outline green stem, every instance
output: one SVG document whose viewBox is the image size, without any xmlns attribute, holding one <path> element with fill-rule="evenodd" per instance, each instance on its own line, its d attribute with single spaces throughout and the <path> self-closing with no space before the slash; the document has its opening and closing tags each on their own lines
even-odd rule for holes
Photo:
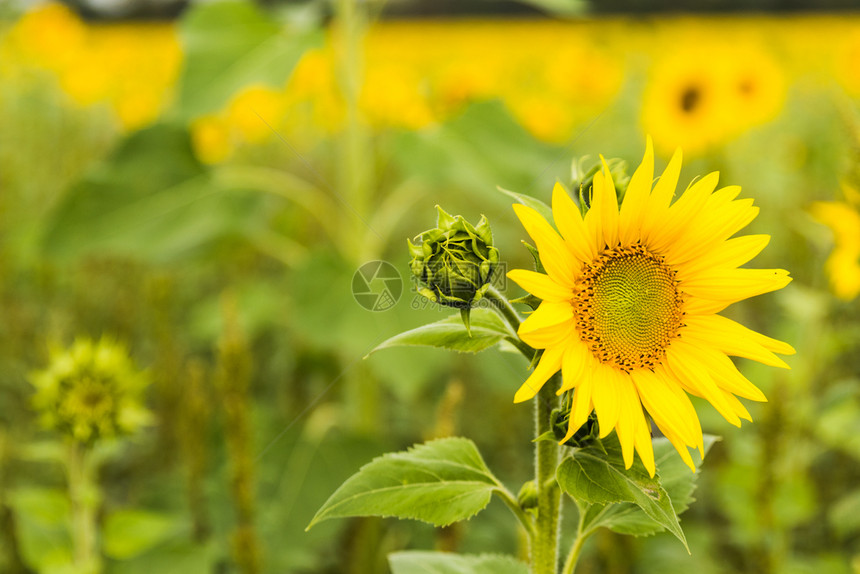
<svg viewBox="0 0 860 574">
<path fill-rule="evenodd" d="M 509 508 L 521 523 L 530 538 L 533 538 L 535 534 L 535 528 L 533 520 L 528 514 L 520 505 L 514 496 L 505 488 L 500 484 L 495 492 Z"/>
<path fill-rule="evenodd" d="M 72 512 L 74 559 L 77 570 L 83 574 L 95 574 L 101 571 L 101 567 L 96 548 L 96 510 L 98 493 L 94 478 L 92 474 L 92 466 L 88 456 L 90 452 L 87 447 L 77 442 L 72 442 L 69 447 L 67 463 L 68 467 L 68 486 Z"/>
<path fill-rule="evenodd" d="M 538 490 L 537 516 L 535 523 L 535 533 L 531 541 L 531 574 L 556 574 L 558 566 L 558 550 L 561 503 L 560 490 L 557 483 L 553 480 L 559 463 L 559 445 L 554 441 L 535 441 L 536 471 L 536 483 Z M 557 372 L 543 387 L 535 399 L 535 411 L 536 437 L 551 430 L 551 414 L 558 401 L 554 391 L 559 385 L 559 375 Z"/>
<path fill-rule="evenodd" d="M 575 541 L 568 555 L 562 570 L 562 574 L 573 574 L 574 572 L 585 541 L 590 533 L 583 531 L 585 512 L 584 510 L 580 510 L 580 517 Z"/>
<path fill-rule="evenodd" d="M 521 322 L 517 312 L 506 298 L 491 284 L 484 296 L 492 304 L 495 309 L 512 330 L 513 333 L 516 334 Z M 531 358 L 529 355 L 527 358 Z"/>
<path fill-rule="evenodd" d="M 343 253 L 356 264 L 365 256 L 363 240 L 366 233 L 373 233 L 364 219 L 369 214 L 370 197 L 373 187 L 371 168 L 373 164 L 369 137 L 364 124 L 359 104 L 359 99 L 362 86 L 364 57 L 363 40 L 367 24 L 367 17 L 365 5 L 357 0 L 336 0 L 337 34 L 337 72 L 340 90 L 345 104 L 346 118 L 344 129 L 340 137 L 341 155 L 338 185 L 343 194 L 346 221 L 342 228 L 340 247 Z"/>
</svg>

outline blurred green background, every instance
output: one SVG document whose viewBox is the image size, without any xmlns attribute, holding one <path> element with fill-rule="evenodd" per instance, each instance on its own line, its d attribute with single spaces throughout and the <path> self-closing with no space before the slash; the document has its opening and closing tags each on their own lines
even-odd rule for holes
<svg viewBox="0 0 860 574">
<path fill-rule="evenodd" d="M 434 437 L 460 434 L 474 439 L 498 475 L 514 489 L 531 475 L 531 408 L 511 402 L 528 366 L 512 354 L 493 349 L 472 357 L 430 349 L 389 349 L 362 359 L 375 345 L 397 332 L 449 314 L 424 303 L 410 288 L 405 239 L 435 225 L 435 204 L 474 221 L 486 213 L 507 268 L 530 266 L 523 233 L 499 186 L 548 200 L 554 180 L 570 181 L 572 159 L 600 153 L 638 163 L 650 133 L 663 166 L 676 145 L 684 148 L 683 182 L 717 169 L 723 185 L 738 184 L 762 209 L 750 232 L 772 234 L 771 244 L 754 265 L 789 269 L 795 280 L 785 291 L 736 305 L 727 314 L 798 348 L 787 373 L 739 360 L 742 371 L 765 391 L 771 402 L 748 405 L 756 422 L 736 430 L 703 403 L 697 404 L 705 431 L 723 436 L 705 461 L 694 505 L 682 518 L 693 556 L 668 535 L 634 539 L 603 531 L 588 544 L 578 573 L 860 573 L 860 262 L 860 13 L 594 15 L 586 4 L 541 0 L 522 5 L 482 3 L 483 15 L 417 18 L 423 7 L 363 2 L 256 4 L 225 0 L 186 7 L 158 4 L 137 13 L 179 15 L 170 20 L 128 19 L 135 7 L 85 7 L 90 21 L 62 4 L 2 5 L 0 29 L 0 573 L 74 573 L 74 533 L 60 434 L 40 425 L 28 376 L 48 365 L 50 347 L 105 335 L 120 340 L 151 381 L 145 396 L 153 420 L 132 436 L 98 444 L 93 496 L 104 573 L 385 573 L 387 552 L 408 548 L 521 554 L 523 545 L 498 502 L 468 523 L 436 531 L 423 524 L 376 519 L 332 521 L 303 532 L 314 513 L 341 482 L 374 456 Z M 403 276 L 404 293 L 391 309 L 374 312 L 361 307 L 352 295 L 354 273 L 364 262 L 390 260 Z"/>
</svg>

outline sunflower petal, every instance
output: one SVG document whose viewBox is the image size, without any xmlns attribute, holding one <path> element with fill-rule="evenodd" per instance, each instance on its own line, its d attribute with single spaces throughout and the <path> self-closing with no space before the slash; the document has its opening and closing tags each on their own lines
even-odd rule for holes
<svg viewBox="0 0 860 574">
<path fill-rule="evenodd" d="M 561 363 L 563 352 L 563 346 L 557 346 L 546 349 L 537 365 L 532 373 L 516 393 L 514 399 L 515 403 L 523 402 L 532 398 L 537 394 L 547 381 L 554 374 L 561 368 Z"/>
<path fill-rule="evenodd" d="M 570 250 L 578 260 L 585 262 L 590 261 L 595 257 L 596 253 L 590 240 L 578 206 L 559 183 L 555 183 L 552 197 L 552 210 L 555 223 Z"/>
<path fill-rule="evenodd" d="M 570 301 L 572 297 L 572 289 L 559 284 L 549 276 L 544 274 L 522 269 L 515 269 L 507 272 L 507 277 L 514 281 L 521 287 L 533 295 L 543 300 L 554 302 Z"/>
<path fill-rule="evenodd" d="M 792 280 L 787 271 L 779 269 L 751 269 L 742 268 L 738 269 L 704 271 L 692 278 L 681 282 L 681 289 L 686 293 L 699 298 L 723 301 L 738 301 L 783 288 Z"/>
<path fill-rule="evenodd" d="M 568 322 L 573 319 L 573 309 L 569 303 L 559 302 L 543 301 L 534 312 L 531 313 L 521 324 L 517 332 L 521 337 L 535 331 Z"/>
<path fill-rule="evenodd" d="M 679 148 L 674 154 L 669 163 L 655 185 L 650 195 L 642 217 L 641 233 L 643 240 L 647 243 L 651 238 L 661 227 L 674 195 L 680 173 L 682 158 L 682 153 Z"/>
<path fill-rule="evenodd" d="M 727 421 L 736 426 L 740 427 L 740 421 L 732 405 L 726 400 L 724 392 L 717 386 L 708 372 L 697 359 L 694 353 L 677 338 L 666 352 L 667 364 L 669 368 L 680 381 L 695 394 L 699 395 L 709 401 Z"/>
<path fill-rule="evenodd" d="M 678 278 L 682 281 L 695 278 L 698 274 L 715 269 L 725 269 L 736 268 L 750 261 L 766 247 L 770 239 L 770 235 L 749 235 L 729 239 L 705 254 L 678 267 Z"/>
<path fill-rule="evenodd" d="M 541 257 L 541 261 L 549 275 L 559 283 L 565 285 L 574 286 L 578 266 L 563 240 L 551 226 L 536 210 L 521 204 L 514 204 L 513 209 L 528 233 L 535 242 Z"/>
<path fill-rule="evenodd" d="M 681 439 L 677 435 L 666 428 L 662 427 L 658 422 L 658 427 L 664 435 L 674 446 L 687 466 L 695 473 L 696 469 L 694 462 L 687 447 Z"/>
<path fill-rule="evenodd" d="M 653 231 L 649 240 L 649 247 L 659 252 L 663 252 L 677 241 L 680 235 L 686 230 L 705 207 L 708 199 L 716 187 L 719 177 L 719 172 L 712 172 L 691 185 L 674 204 L 670 206 L 666 214 L 666 220 L 663 225 Z"/>
<path fill-rule="evenodd" d="M 601 155 L 601 160 L 603 167 L 603 190 L 602 197 L 599 198 L 600 215 L 602 220 L 603 236 L 603 242 L 610 247 L 615 247 L 618 243 L 619 210 L 617 198 L 617 193 L 610 170 L 604 158 Z"/>
<path fill-rule="evenodd" d="M 562 359 L 562 373 L 563 383 L 557 393 L 560 394 L 574 388 L 581 379 L 584 370 L 593 366 L 593 358 L 588 348 L 577 340 L 570 341 Z"/>
<path fill-rule="evenodd" d="M 620 209 L 619 222 L 619 240 L 623 247 L 629 245 L 639 239 L 639 235 L 641 223 L 641 215 L 647 203 L 653 182 L 654 162 L 653 145 L 649 135 L 646 142 L 646 150 L 642 161 L 631 178 Z"/>
<path fill-rule="evenodd" d="M 728 355 L 743 357 L 769 365 L 788 369 L 790 367 L 775 355 L 774 351 L 783 354 L 793 354 L 794 350 L 790 345 L 762 335 L 745 327 L 734 321 L 719 315 L 707 315 L 705 316 L 689 316 L 685 318 L 686 326 L 684 333 L 685 337 L 697 340 L 718 350 Z"/>
<path fill-rule="evenodd" d="M 594 374 L 595 381 L 592 393 L 592 399 L 598 419 L 600 430 L 599 437 L 604 439 L 614 428 L 619 419 L 620 407 L 620 402 L 624 396 L 622 387 L 625 382 L 621 380 L 622 374 L 610 367 L 599 365 Z"/>
</svg>

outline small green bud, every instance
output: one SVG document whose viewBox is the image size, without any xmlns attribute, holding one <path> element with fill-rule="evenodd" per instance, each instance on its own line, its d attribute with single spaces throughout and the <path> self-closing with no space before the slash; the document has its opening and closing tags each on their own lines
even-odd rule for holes
<svg viewBox="0 0 860 574">
<path fill-rule="evenodd" d="M 538 489 L 535 480 L 530 480 L 523 484 L 517 496 L 517 501 L 521 508 L 526 510 L 536 508 L 538 504 Z"/>
<path fill-rule="evenodd" d="M 117 343 L 103 338 L 97 342 L 87 339 L 78 339 L 68 350 L 52 349 L 50 365 L 44 370 L 32 373 L 29 379 L 36 389 L 32 402 L 44 425 L 62 433 L 79 443 L 90 444 L 101 438 L 111 438 L 131 434 L 151 420 L 151 415 L 143 405 L 143 392 L 149 381 L 145 374 L 135 368 L 125 348 Z"/>
<path fill-rule="evenodd" d="M 594 176 L 604 167 L 602 161 L 592 162 L 590 156 L 584 156 L 573 161 L 572 166 L 572 184 L 574 189 L 578 190 L 580 205 L 583 214 L 590 209 Z M 630 178 L 627 172 L 627 162 L 618 158 L 609 158 L 606 162 L 614 183 L 619 203 L 623 200 Z"/>
<path fill-rule="evenodd" d="M 599 428 L 597 419 L 595 413 L 592 413 L 586 421 L 564 445 L 575 447 L 584 447 L 595 442 L 598 438 L 599 434 Z M 554 409 L 551 414 L 551 427 L 558 441 L 563 440 L 567 433 L 570 411 L 565 409 Z"/>
<path fill-rule="evenodd" d="M 487 219 L 483 216 L 475 227 L 460 216 L 452 216 L 437 205 L 438 214 L 437 227 L 424 232 L 415 238 L 414 242 L 407 240 L 411 257 L 410 266 L 413 274 L 419 282 L 418 292 L 426 298 L 443 305 L 461 309 L 467 314 L 469 309 L 483 297 L 489 287 L 492 275 L 499 263 L 499 252 L 493 245 L 492 233 Z M 468 327 L 468 319 L 464 317 L 464 321 Z"/>
</svg>

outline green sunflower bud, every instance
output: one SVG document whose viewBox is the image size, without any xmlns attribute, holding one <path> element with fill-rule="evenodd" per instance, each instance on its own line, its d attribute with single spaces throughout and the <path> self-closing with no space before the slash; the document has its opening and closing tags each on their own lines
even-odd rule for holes
<svg viewBox="0 0 860 574">
<path fill-rule="evenodd" d="M 574 435 L 564 442 L 565 446 L 580 447 L 584 447 L 593 443 L 598 439 L 599 433 L 599 428 L 597 419 L 595 413 L 591 413 L 585 423 L 576 431 Z M 568 404 L 565 408 L 553 409 L 551 416 L 551 428 L 557 440 L 562 441 L 567 433 L 570 413 Z"/>
<path fill-rule="evenodd" d="M 604 167 L 601 161 L 592 162 L 590 156 L 584 156 L 573 161 L 572 166 L 572 185 L 579 195 L 580 204 L 583 214 L 590 208 L 594 176 Z M 612 177 L 620 205 L 626 191 L 630 178 L 627 172 L 627 163 L 623 159 L 615 158 L 609 158 L 606 162 Z"/>
<path fill-rule="evenodd" d="M 411 257 L 410 266 L 413 274 L 419 282 L 418 293 L 439 304 L 460 309 L 468 328 L 468 310 L 483 297 L 490 286 L 490 280 L 499 262 L 499 252 L 493 245 L 492 233 L 487 219 L 483 216 L 475 227 L 460 216 L 452 216 L 437 205 L 438 214 L 437 227 L 424 232 L 415 238 L 414 242 L 407 240 Z"/>
<path fill-rule="evenodd" d="M 32 373 L 29 379 L 36 389 L 32 402 L 46 427 L 56 430 L 82 444 L 91 444 L 101 438 L 111 438 L 132 434 L 152 418 L 142 403 L 142 394 L 149 381 L 143 373 L 135 368 L 125 348 L 119 344 L 103 338 L 97 342 L 87 339 L 78 339 L 68 350 L 52 349 L 50 365 L 44 370 Z"/>
<path fill-rule="evenodd" d="M 521 508 L 526 509 L 526 510 L 536 508 L 538 505 L 538 489 L 535 480 L 531 480 L 523 484 L 517 496 L 517 501 Z"/>
</svg>

